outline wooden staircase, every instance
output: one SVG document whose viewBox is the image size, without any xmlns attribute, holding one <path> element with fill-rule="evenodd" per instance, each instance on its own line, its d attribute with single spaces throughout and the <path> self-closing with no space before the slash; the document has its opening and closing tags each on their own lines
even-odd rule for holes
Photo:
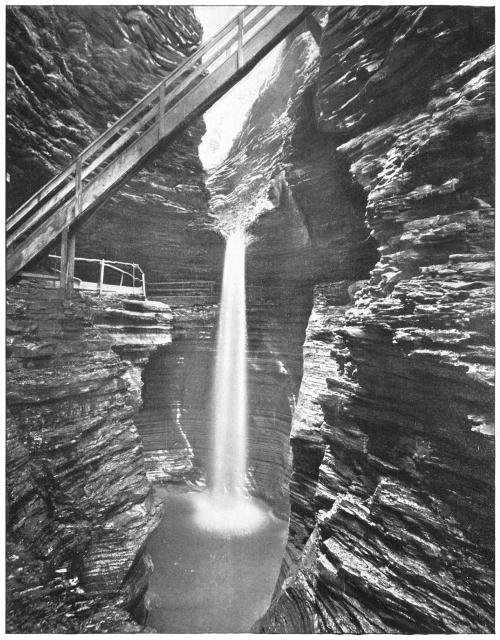
<svg viewBox="0 0 500 640">
<path fill-rule="evenodd" d="M 61 235 L 61 285 L 71 289 L 73 278 L 76 224 L 99 207 L 108 198 L 155 153 L 163 151 L 169 139 L 205 111 L 245 75 L 273 48 L 305 20 L 313 12 L 314 6 L 248 6 L 171 74 L 164 79 L 112 126 L 81 152 L 69 166 L 50 181 L 9 217 L 6 224 L 7 242 L 7 280 L 9 280 Z"/>
</svg>

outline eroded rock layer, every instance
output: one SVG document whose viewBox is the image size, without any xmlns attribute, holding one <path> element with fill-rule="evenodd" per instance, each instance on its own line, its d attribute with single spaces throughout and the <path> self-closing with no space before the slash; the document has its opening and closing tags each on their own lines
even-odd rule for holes
<svg viewBox="0 0 500 640">
<path fill-rule="evenodd" d="M 250 239 L 247 250 L 249 382 L 250 414 L 249 444 L 251 453 L 250 468 L 254 482 L 254 491 L 279 507 L 280 514 L 286 515 L 290 424 L 302 375 L 302 344 L 312 302 L 312 284 L 330 273 L 350 274 L 357 278 L 367 274 L 377 255 L 363 220 L 365 197 L 358 185 L 353 186 L 345 163 L 332 145 L 330 137 L 317 131 L 312 87 L 318 72 L 318 48 L 311 36 L 304 34 L 287 42 L 278 60 L 273 76 L 261 91 L 228 158 L 211 176 L 208 183 L 212 196 L 212 207 L 220 228 L 227 230 L 236 225 L 246 225 Z M 331 201 L 339 202 L 339 220 L 331 216 Z"/>
<path fill-rule="evenodd" d="M 216 309 L 214 305 L 197 305 L 190 307 L 173 307 L 173 319 L 174 325 L 173 342 L 152 355 L 142 374 L 143 388 L 142 393 L 143 405 L 135 420 L 143 440 L 148 474 L 152 479 L 163 482 L 170 481 L 197 480 L 205 470 L 207 461 L 207 439 L 211 421 L 210 398 L 215 342 Z"/>
<path fill-rule="evenodd" d="M 139 552 L 161 514 L 145 475 L 142 444 L 132 419 L 142 401 L 135 368 L 130 359 L 119 357 L 113 350 L 136 352 L 139 347 L 143 356 L 157 344 L 171 341 L 171 327 L 167 310 L 155 317 L 156 332 L 150 332 L 151 319 L 146 311 L 141 323 L 133 301 L 108 300 L 102 303 L 78 294 L 66 299 L 59 291 L 24 281 L 9 290 L 7 300 L 7 461 L 8 623 L 10 631 L 104 631 L 134 629 L 124 608 L 136 605 L 145 589 L 148 569 Z M 118 328 L 113 319 L 133 314 L 135 331 L 116 343 L 113 334 Z"/>
<path fill-rule="evenodd" d="M 259 629 L 268 632 L 463 632 L 492 632 L 494 628 L 494 567 L 493 326 L 493 15 L 491 9 L 458 7 L 331 8 L 322 40 L 317 93 L 319 129 L 331 133 L 354 178 L 367 193 L 366 223 L 379 248 L 380 258 L 364 286 L 336 274 L 316 289 L 304 350 L 304 375 L 292 429 L 293 463 L 290 536 L 281 587 Z"/>
<path fill-rule="evenodd" d="M 201 28 L 191 8 L 178 6 L 30 6 L 10 7 L 7 12 L 7 214 L 12 212 L 65 166 L 83 149 L 197 48 L 201 37 Z M 77 237 L 77 256 L 139 263 L 150 279 L 161 280 L 212 276 L 219 271 L 223 244 L 219 236 L 207 228 L 208 197 L 197 149 L 204 130 L 204 123 L 199 120 L 175 138 L 108 202 L 85 222 Z"/>
<path fill-rule="evenodd" d="M 142 373 L 142 390 L 143 406 L 134 419 L 144 444 L 146 462 L 149 478 L 163 482 L 190 480 L 204 484 L 210 471 L 213 458 L 212 426 L 214 418 L 212 401 L 218 310 L 215 305 L 173 308 L 173 341 L 151 355 Z M 274 290 L 270 299 L 263 290 L 250 287 L 247 314 L 248 354 L 248 410 L 250 421 L 248 448 L 248 482 L 251 493 L 265 498 L 281 516 L 286 514 L 288 501 L 288 438 L 294 399 L 300 383 L 302 364 L 298 357 L 310 308 L 306 306 L 301 314 L 297 312 L 295 296 Z M 283 335 L 282 326 L 287 323 L 288 333 Z"/>
</svg>

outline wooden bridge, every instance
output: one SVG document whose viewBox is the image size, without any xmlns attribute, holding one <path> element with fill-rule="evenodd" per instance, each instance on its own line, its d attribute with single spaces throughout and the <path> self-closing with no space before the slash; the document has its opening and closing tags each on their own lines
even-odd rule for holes
<svg viewBox="0 0 500 640">
<path fill-rule="evenodd" d="M 164 150 L 165 142 L 205 111 L 255 66 L 266 54 L 295 29 L 301 29 L 304 22 L 316 38 L 319 25 L 310 19 L 314 7 L 295 6 L 248 6 L 194 54 L 155 87 L 121 118 L 78 155 L 73 162 L 22 205 L 7 221 L 7 281 L 61 236 L 61 285 L 71 290 L 74 280 L 75 236 L 77 227 L 84 217 L 95 211 L 133 175 L 154 154 Z"/>
</svg>

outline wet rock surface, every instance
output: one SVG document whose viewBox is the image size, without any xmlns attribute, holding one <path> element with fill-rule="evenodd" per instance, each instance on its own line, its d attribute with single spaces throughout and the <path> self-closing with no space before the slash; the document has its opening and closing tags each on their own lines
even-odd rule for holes
<svg viewBox="0 0 500 640">
<path fill-rule="evenodd" d="M 338 153 L 332 137 L 317 128 L 315 121 L 314 87 L 319 69 L 318 48 L 312 37 L 306 33 L 288 42 L 277 62 L 273 75 L 262 89 L 226 161 L 212 173 L 207 182 L 212 196 L 212 208 L 223 228 L 245 221 L 251 237 L 247 253 L 247 278 L 250 284 L 284 288 L 309 286 L 332 273 L 365 273 L 367 261 L 374 260 L 377 254 L 363 221 L 366 196 L 358 185 L 352 183 L 344 160 Z M 331 217 L 332 202 L 338 206 L 338 220 Z"/>
<path fill-rule="evenodd" d="M 9 289 L 7 300 L 7 508 L 7 614 L 9 630 L 16 632 L 140 631 L 126 610 L 138 604 L 146 587 L 147 567 L 140 553 L 148 535 L 156 525 L 161 513 L 145 474 L 142 444 L 133 420 L 141 402 L 140 388 L 134 387 L 134 371 L 141 359 L 127 359 L 125 340 L 116 347 L 123 357 L 117 355 L 112 333 L 107 333 L 104 318 L 125 313 L 129 302 L 110 299 L 100 301 L 78 294 L 65 299 L 58 290 L 24 282 Z M 171 325 L 163 321 L 163 341 L 170 341 Z M 145 312 L 143 331 L 147 334 L 150 320 Z M 132 353 L 137 347 L 134 333 L 129 346 Z M 146 348 L 140 344 L 143 358 Z M 156 348 L 148 343 L 148 351 Z"/>
<path fill-rule="evenodd" d="M 272 83 L 260 96 L 231 155 L 210 179 L 214 213 L 225 227 L 236 214 L 252 224 L 247 274 L 250 284 L 261 288 L 261 299 L 250 303 L 250 361 L 254 492 L 281 505 L 283 481 L 291 474 L 290 538 L 271 609 L 253 630 L 267 633 L 492 632 L 494 595 L 493 450 L 493 15 L 491 9 L 467 7 L 332 7 L 319 50 L 306 34 L 287 46 Z M 99 308 L 99 330 L 89 325 L 80 305 L 14 286 L 7 315 L 9 395 L 8 442 L 8 623 L 18 631 L 93 630 L 137 630 L 123 609 L 143 593 L 145 562 L 138 550 L 159 515 L 146 480 L 138 434 L 133 424 L 141 394 L 140 368 L 152 343 L 133 340 L 138 308 Z M 203 189 L 195 149 L 201 128 L 195 124 L 172 153 L 155 161 L 108 206 L 109 233 L 87 228 L 81 233 L 77 252 L 98 249 L 104 257 L 133 260 L 161 275 L 186 277 L 187 265 L 209 275 L 223 246 L 214 233 L 185 252 L 186 233 L 205 228 L 207 195 Z M 17 136 L 27 150 L 35 114 L 23 119 L 31 99 L 26 78 L 30 68 L 14 57 L 9 103 L 10 202 L 19 202 L 68 160 L 72 132 L 58 133 L 64 158 L 48 150 L 30 159 L 30 174 L 15 173 L 24 161 L 15 146 Z M 69 18 L 62 7 L 14 9 L 16 37 L 33 38 L 42 19 L 44 39 L 51 38 L 47 22 L 65 26 Z M 76 21 L 99 43 L 100 8 L 78 8 Z M 75 144 L 81 149 L 103 125 L 97 115 L 85 112 Z M 147 40 L 155 51 L 155 36 L 141 25 L 127 36 L 134 50 Z M 178 373 L 169 404 L 184 400 L 188 365 Z M 157 329 L 170 324 L 167 311 L 148 309 L 146 325 Z M 105 31 L 124 20 L 129 7 L 110 7 Z M 151 77 L 132 61 L 127 66 L 152 85 L 163 62 L 155 60 Z M 33 42 L 24 53 L 27 62 L 50 49 Z M 137 233 L 138 212 L 147 212 L 152 226 Z M 178 461 L 183 475 L 192 460 L 186 445 Z M 289 422 L 294 404 L 291 440 L 292 465 L 287 469 Z M 196 441 L 200 413 L 194 404 L 192 440 Z M 153 16 L 175 16 L 174 9 L 154 8 Z M 120 243 L 118 257 L 111 248 L 111 229 Z M 116 48 L 106 35 L 103 59 Z M 61 69 L 71 61 L 54 55 Z M 35 77 L 30 92 L 43 86 Z"/>
<path fill-rule="evenodd" d="M 291 490 L 292 509 L 288 550 L 275 602 L 257 630 L 268 632 L 420 632 L 492 632 L 494 627 L 494 558 L 493 333 L 493 197 L 492 186 L 493 86 L 492 15 L 490 9 L 446 7 L 392 8 L 330 8 L 328 25 L 323 34 L 317 92 L 319 128 L 337 136 L 337 150 L 347 161 L 351 174 L 367 193 L 366 223 L 381 252 L 367 283 L 335 277 L 315 288 L 315 299 L 304 346 L 304 375 L 292 429 L 293 468 Z"/>
<path fill-rule="evenodd" d="M 212 207 L 220 228 L 227 229 L 236 224 L 247 223 L 250 237 L 247 253 L 248 342 L 251 421 L 249 432 L 250 449 L 254 452 L 250 463 L 255 482 L 253 492 L 278 506 L 280 515 L 286 515 L 288 503 L 290 425 L 302 376 L 302 344 L 312 304 L 312 284 L 330 273 L 354 273 L 358 277 L 368 273 L 367 266 L 376 254 L 363 220 L 365 197 L 359 186 L 352 187 L 347 167 L 327 136 L 318 131 L 314 124 L 315 109 L 311 88 L 318 74 L 318 48 L 311 36 L 306 34 L 287 43 L 278 61 L 272 77 L 260 93 L 239 136 L 225 162 L 213 172 L 207 183 L 212 195 Z M 331 217 L 331 201 L 340 203 L 340 220 Z"/>
<path fill-rule="evenodd" d="M 215 333 L 217 310 L 215 305 L 197 305 L 190 307 L 173 307 L 173 342 L 153 353 L 142 374 L 142 391 L 143 405 L 135 420 L 144 444 L 147 473 L 151 480 L 158 482 L 197 480 L 206 465 L 207 437 L 211 421 L 210 405 L 211 379 L 215 345 Z"/>
<path fill-rule="evenodd" d="M 210 465 L 213 445 L 211 434 L 213 417 L 212 404 L 212 383 L 215 356 L 218 310 L 216 305 L 197 305 L 189 307 L 173 307 L 173 341 L 152 354 L 142 373 L 142 390 L 143 406 L 134 419 L 144 444 L 147 471 L 150 479 L 161 482 L 189 480 L 204 485 Z M 298 357 L 310 308 L 305 307 L 301 314 L 297 313 L 295 296 L 284 296 L 282 291 L 249 288 L 247 314 L 249 403 L 248 480 L 250 492 L 270 503 L 277 514 L 286 516 L 288 501 L 288 435 L 294 400 L 300 383 L 302 364 Z M 285 321 L 289 327 L 286 337 L 281 330 Z"/>
</svg>

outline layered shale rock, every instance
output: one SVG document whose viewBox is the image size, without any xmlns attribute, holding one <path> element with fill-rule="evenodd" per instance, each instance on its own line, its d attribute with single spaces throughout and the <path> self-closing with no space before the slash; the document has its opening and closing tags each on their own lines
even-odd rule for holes
<svg viewBox="0 0 500 640">
<path fill-rule="evenodd" d="M 249 478 L 252 493 L 266 500 L 280 517 L 286 518 L 288 514 L 289 450 L 288 439 L 291 419 L 302 374 L 302 362 L 299 356 L 310 307 L 310 301 L 307 288 L 298 288 L 292 292 L 276 287 L 252 288 L 248 289 L 247 314 L 249 432 L 248 440 Z"/>
<path fill-rule="evenodd" d="M 302 344 L 312 302 L 312 285 L 333 272 L 339 277 L 365 278 L 377 255 L 363 220 L 366 199 L 359 185 L 353 185 L 345 162 L 335 149 L 330 135 L 318 131 L 315 121 L 315 106 L 312 88 L 318 73 L 318 48 L 309 33 L 288 40 L 280 56 L 272 77 L 262 89 L 226 161 L 214 171 L 208 182 L 212 197 L 212 206 L 219 227 L 226 230 L 237 224 L 246 224 L 251 238 L 247 251 L 248 311 L 249 381 L 251 421 L 249 439 L 256 480 L 256 493 L 280 505 L 279 514 L 286 515 L 290 424 L 302 375 Z M 339 203 L 338 218 L 332 217 L 332 202 Z"/>
<path fill-rule="evenodd" d="M 129 309 L 145 303 L 110 299 L 102 302 L 79 294 L 65 299 L 59 291 L 24 281 L 9 290 L 7 300 L 7 455 L 8 627 L 13 632 L 138 630 L 124 609 L 137 605 L 147 585 L 148 561 L 139 553 L 161 514 L 145 474 L 142 446 L 133 418 L 142 400 L 136 374 L 138 349 L 144 354 L 171 340 L 170 316 L 165 308 L 155 314 L 155 332 L 151 332 L 151 311 L 143 313 L 141 325 L 140 312 Z M 126 339 L 123 321 L 130 325 L 132 313 L 133 330 Z"/>
<path fill-rule="evenodd" d="M 354 178 L 367 193 L 366 223 L 382 254 L 365 284 L 335 277 L 317 288 L 304 351 L 305 371 L 292 429 L 293 464 L 291 529 L 282 586 L 259 629 L 269 632 L 492 632 L 494 627 L 493 408 L 493 88 L 492 13 L 491 9 L 446 7 L 382 8 L 332 8 L 322 41 L 317 96 L 320 129 L 333 134 Z"/>
<path fill-rule="evenodd" d="M 211 385 L 215 347 L 216 307 L 212 305 L 196 305 L 191 307 L 173 307 L 173 343 L 153 353 L 142 373 L 142 391 L 143 405 L 135 419 L 143 441 L 147 472 L 151 480 L 162 482 L 172 481 L 197 480 L 203 475 L 208 463 L 208 450 L 211 444 L 207 442 L 211 418 L 210 407 Z"/>
<path fill-rule="evenodd" d="M 8 213 L 12 212 L 49 179 L 58 173 L 87 145 L 122 115 L 164 77 L 196 50 L 200 42 L 201 28 L 191 9 L 186 7 L 92 6 L 26 6 L 9 8 L 7 12 L 7 187 Z M 140 263 L 149 279 L 173 279 L 212 275 L 219 270 L 223 244 L 219 236 L 207 229 L 208 195 L 197 150 L 205 126 L 199 120 L 166 145 L 128 184 L 85 223 L 77 237 L 77 255 L 94 258 L 105 258 Z"/>
<path fill-rule="evenodd" d="M 146 466 L 150 479 L 161 482 L 190 480 L 204 486 L 212 463 L 213 449 L 211 426 L 214 416 L 212 402 L 218 311 L 216 305 L 196 305 L 191 307 L 173 307 L 173 342 L 151 354 L 142 374 L 142 390 L 143 406 L 134 419 L 144 443 Z M 250 423 L 248 446 L 248 479 L 250 492 L 269 501 L 280 515 L 286 515 L 288 494 L 287 460 L 288 456 L 288 437 L 291 413 L 302 372 L 301 360 L 297 358 L 303 338 L 303 328 L 307 321 L 308 309 L 301 315 L 296 313 L 294 296 L 275 290 L 273 300 L 265 299 L 260 288 L 249 287 L 247 321 L 248 343 L 248 396 Z M 282 327 L 287 321 L 288 333 L 283 336 Z"/>
<path fill-rule="evenodd" d="M 55 291 L 24 283 L 9 290 L 9 330 L 8 373 L 9 433 L 8 464 L 10 517 L 9 522 L 9 626 L 15 631 L 81 631 L 132 630 L 123 607 L 133 608 L 140 600 L 150 568 L 140 550 L 159 516 L 145 473 L 141 439 L 133 420 L 142 402 L 142 370 L 152 350 L 171 341 L 171 314 L 164 306 L 109 298 L 74 297 L 65 301 Z M 25 7 L 10 7 L 7 13 L 7 127 L 8 213 L 12 211 L 69 162 L 73 157 L 198 47 L 202 31 L 191 9 L 182 7 Z M 200 120 L 182 133 L 123 189 L 79 230 L 76 255 L 139 262 L 150 279 L 189 278 L 213 273 L 222 254 L 223 239 L 205 228 L 208 197 L 196 149 L 205 128 Z"/>
<path fill-rule="evenodd" d="M 336 151 L 332 137 L 318 130 L 316 125 L 313 87 L 318 71 L 318 48 L 310 34 L 303 34 L 287 42 L 273 73 L 254 104 L 247 120 L 227 159 L 210 177 L 207 183 L 212 195 L 212 208 L 222 228 L 229 228 L 236 223 L 246 223 L 253 240 L 248 246 L 247 277 L 251 284 L 284 287 L 299 286 L 316 282 L 333 271 L 364 274 L 376 256 L 368 233 L 363 223 L 365 197 L 358 185 L 353 185 L 343 159 Z M 338 205 L 339 219 L 333 219 L 331 215 L 332 202 Z"/>
</svg>

